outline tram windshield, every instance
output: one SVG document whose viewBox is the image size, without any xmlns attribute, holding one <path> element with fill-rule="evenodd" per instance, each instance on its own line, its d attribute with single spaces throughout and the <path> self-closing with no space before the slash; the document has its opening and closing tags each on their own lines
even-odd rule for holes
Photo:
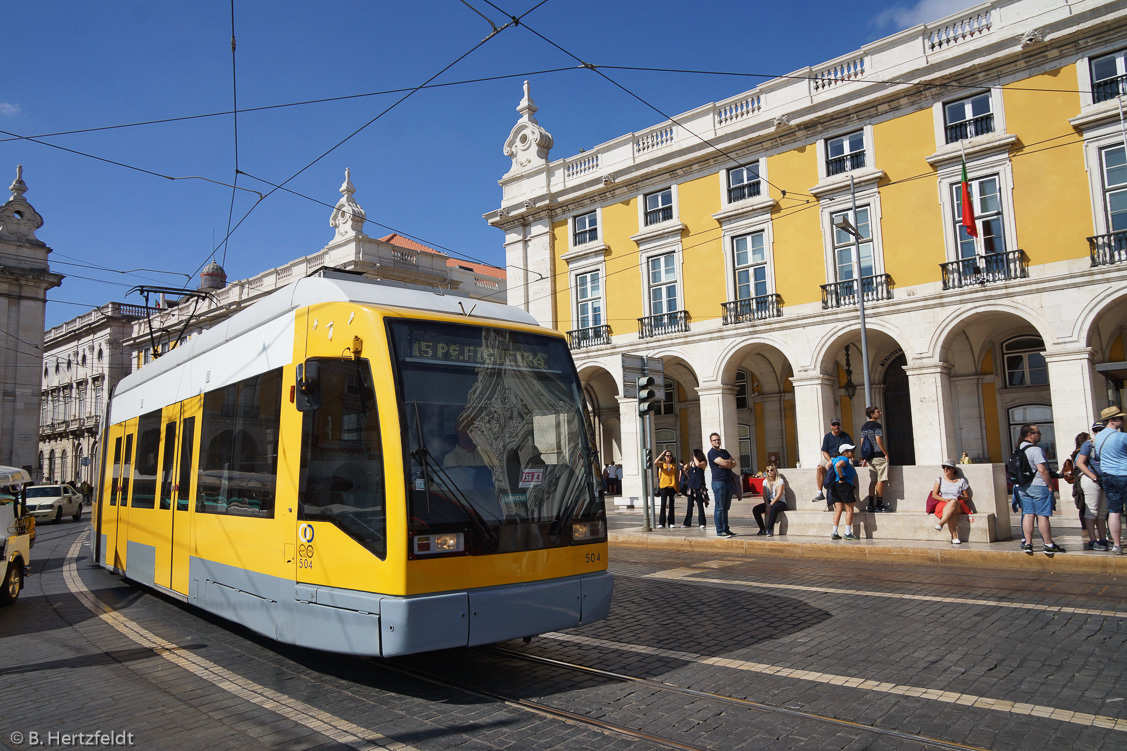
<svg viewBox="0 0 1127 751">
<path fill-rule="evenodd" d="M 464 534 L 465 552 L 484 553 L 529 550 L 605 539 L 605 513 L 596 485 L 597 464 L 584 414 L 578 380 L 566 343 L 554 337 L 477 326 L 396 320 L 388 322 L 400 397 L 411 535 L 458 531 Z"/>
</svg>

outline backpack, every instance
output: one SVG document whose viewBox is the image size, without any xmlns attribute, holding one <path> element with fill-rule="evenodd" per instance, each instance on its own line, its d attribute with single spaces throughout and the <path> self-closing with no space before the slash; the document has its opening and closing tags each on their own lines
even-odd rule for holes
<svg viewBox="0 0 1127 751">
<path fill-rule="evenodd" d="M 1036 472 L 1030 463 L 1025 449 L 1018 448 L 1010 455 L 1005 464 L 1007 480 L 1014 486 L 1027 485 L 1036 477 Z"/>
<path fill-rule="evenodd" d="M 863 436 L 863 438 L 860 449 L 860 455 L 861 459 L 868 462 L 874 458 L 876 451 L 875 442 L 867 436 Z"/>
<path fill-rule="evenodd" d="M 828 489 L 836 482 L 843 481 L 839 475 L 837 469 L 839 459 L 846 461 L 849 461 L 841 457 L 836 457 L 830 461 L 830 465 L 827 470 L 823 484 L 823 489 Z"/>
<path fill-rule="evenodd" d="M 1076 468 L 1074 462 L 1075 453 L 1074 452 L 1073 457 L 1067 458 L 1061 467 L 1060 473 L 1062 478 L 1069 484 L 1073 484 L 1078 480 L 1080 473 Z"/>
</svg>

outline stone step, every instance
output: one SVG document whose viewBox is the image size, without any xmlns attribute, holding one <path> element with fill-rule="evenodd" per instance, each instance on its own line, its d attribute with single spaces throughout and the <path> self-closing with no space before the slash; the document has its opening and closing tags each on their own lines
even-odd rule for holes
<svg viewBox="0 0 1127 751">
<path fill-rule="evenodd" d="M 853 528 L 854 534 L 865 539 L 888 539 L 945 541 L 950 539 L 947 529 L 937 532 L 934 528 L 937 521 L 934 516 L 921 513 L 889 512 L 870 513 L 859 511 L 853 515 Z M 824 504 L 819 504 L 823 508 L 811 510 L 788 510 L 779 516 L 776 526 L 775 534 L 802 536 L 820 536 L 829 537 L 832 527 L 833 512 L 824 511 Z M 958 530 L 960 538 L 965 542 L 987 542 L 1010 537 L 1009 527 L 998 530 L 996 516 L 992 513 L 977 513 L 970 516 L 960 514 Z M 733 505 L 732 512 L 736 512 L 740 518 L 749 515 L 752 507 L 737 508 L 747 500 Z"/>
</svg>

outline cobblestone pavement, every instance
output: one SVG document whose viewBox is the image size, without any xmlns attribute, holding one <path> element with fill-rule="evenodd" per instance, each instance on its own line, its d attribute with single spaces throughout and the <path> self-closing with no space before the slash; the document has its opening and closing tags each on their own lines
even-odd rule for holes
<svg viewBox="0 0 1127 751">
<path fill-rule="evenodd" d="M 90 566 L 88 548 L 72 544 L 86 524 L 42 525 L 27 588 L 14 606 L 0 609 L 0 749 L 129 746 L 142 749 L 648 749 L 652 748 L 759 749 L 1068 748 L 1073 751 L 1127 747 L 1127 581 L 1114 575 L 940 567 L 914 564 L 612 548 L 616 593 L 610 619 L 495 650 L 458 650 L 386 661 L 365 660 L 281 646 Z M 569 663 L 648 680 L 640 683 L 579 671 Z M 570 712 L 571 722 L 520 704 L 533 702 Z M 629 737 L 610 728 L 630 728 L 652 737 Z M 111 736 L 50 737 L 98 731 Z"/>
</svg>

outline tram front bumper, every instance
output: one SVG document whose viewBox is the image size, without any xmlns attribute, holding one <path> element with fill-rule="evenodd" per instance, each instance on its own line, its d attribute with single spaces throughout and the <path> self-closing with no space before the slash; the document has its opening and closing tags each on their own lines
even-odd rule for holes
<svg viewBox="0 0 1127 751">
<path fill-rule="evenodd" d="M 609 610 L 613 588 L 613 576 L 606 571 L 572 578 L 501 586 L 461 592 L 403 598 L 380 597 L 380 653 L 386 657 L 443 649 L 488 644 L 583 625 L 605 618 Z"/>
</svg>

